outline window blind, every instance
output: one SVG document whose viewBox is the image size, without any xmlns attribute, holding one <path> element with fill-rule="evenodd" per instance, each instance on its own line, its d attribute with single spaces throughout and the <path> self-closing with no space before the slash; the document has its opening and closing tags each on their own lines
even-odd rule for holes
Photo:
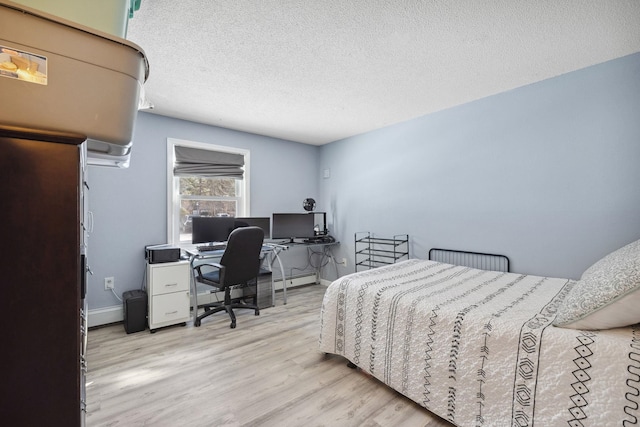
<svg viewBox="0 0 640 427">
<path fill-rule="evenodd" d="M 176 159 L 174 167 L 174 176 L 190 176 L 223 177 L 239 179 L 243 178 L 244 155 L 240 154 L 230 153 L 179 146 L 175 146 L 175 155 Z"/>
</svg>

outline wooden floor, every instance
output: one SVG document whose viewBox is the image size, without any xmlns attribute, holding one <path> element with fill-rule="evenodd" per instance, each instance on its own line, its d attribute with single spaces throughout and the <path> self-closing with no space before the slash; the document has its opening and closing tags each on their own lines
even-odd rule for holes
<svg viewBox="0 0 640 427">
<path fill-rule="evenodd" d="M 196 328 L 190 324 L 162 329 L 153 334 L 148 331 L 127 335 L 122 324 L 91 329 L 88 336 L 87 426 L 348 426 L 418 426 L 443 427 L 451 425 L 361 371 L 348 368 L 345 359 L 318 352 L 319 313 L 325 287 L 316 285 L 288 291 L 288 305 L 283 305 L 279 294 L 276 307 L 261 310 L 260 316 L 255 316 L 251 310 L 237 311 L 237 329 L 230 329 L 226 314 L 218 313 L 202 321 L 202 327 Z"/>
</svg>

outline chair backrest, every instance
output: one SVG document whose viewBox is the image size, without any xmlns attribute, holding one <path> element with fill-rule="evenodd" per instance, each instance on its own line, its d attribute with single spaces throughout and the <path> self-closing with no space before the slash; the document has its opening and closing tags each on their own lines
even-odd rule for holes
<svg viewBox="0 0 640 427">
<path fill-rule="evenodd" d="M 252 226 L 248 227 L 241 227 L 234 230 L 229 235 L 226 248 L 219 263 L 225 267 L 224 274 L 220 279 L 220 285 L 228 286 L 245 283 L 257 277 L 261 264 L 260 255 L 264 237 L 264 231 L 259 227 Z"/>
</svg>

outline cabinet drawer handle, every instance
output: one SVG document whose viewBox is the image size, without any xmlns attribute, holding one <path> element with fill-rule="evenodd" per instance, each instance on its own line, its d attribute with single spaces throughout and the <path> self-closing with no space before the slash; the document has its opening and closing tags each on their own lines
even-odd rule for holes
<svg viewBox="0 0 640 427">
<path fill-rule="evenodd" d="M 177 283 L 168 283 L 170 284 L 165 284 L 165 287 L 171 287 L 176 286 L 179 284 Z"/>
<path fill-rule="evenodd" d="M 170 315 L 178 313 L 178 311 L 177 310 L 170 312 L 166 312 L 165 315 Z"/>
</svg>

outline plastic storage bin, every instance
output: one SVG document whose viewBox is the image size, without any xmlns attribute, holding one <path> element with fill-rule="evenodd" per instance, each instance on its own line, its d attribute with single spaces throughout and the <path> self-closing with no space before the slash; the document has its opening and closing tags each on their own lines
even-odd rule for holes
<svg viewBox="0 0 640 427">
<path fill-rule="evenodd" d="M 8 1 L 0 1 L 0 76 L 1 110 L 0 120 L 6 125 L 80 133 L 87 136 L 89 150 L 110 155 L 126 155 L 130 151 L 135 119 L 137 114 L 142 84 L 148 76 L 148 64 L 143 50 L 136 45 L 123 39 Z"/>
</svg>

